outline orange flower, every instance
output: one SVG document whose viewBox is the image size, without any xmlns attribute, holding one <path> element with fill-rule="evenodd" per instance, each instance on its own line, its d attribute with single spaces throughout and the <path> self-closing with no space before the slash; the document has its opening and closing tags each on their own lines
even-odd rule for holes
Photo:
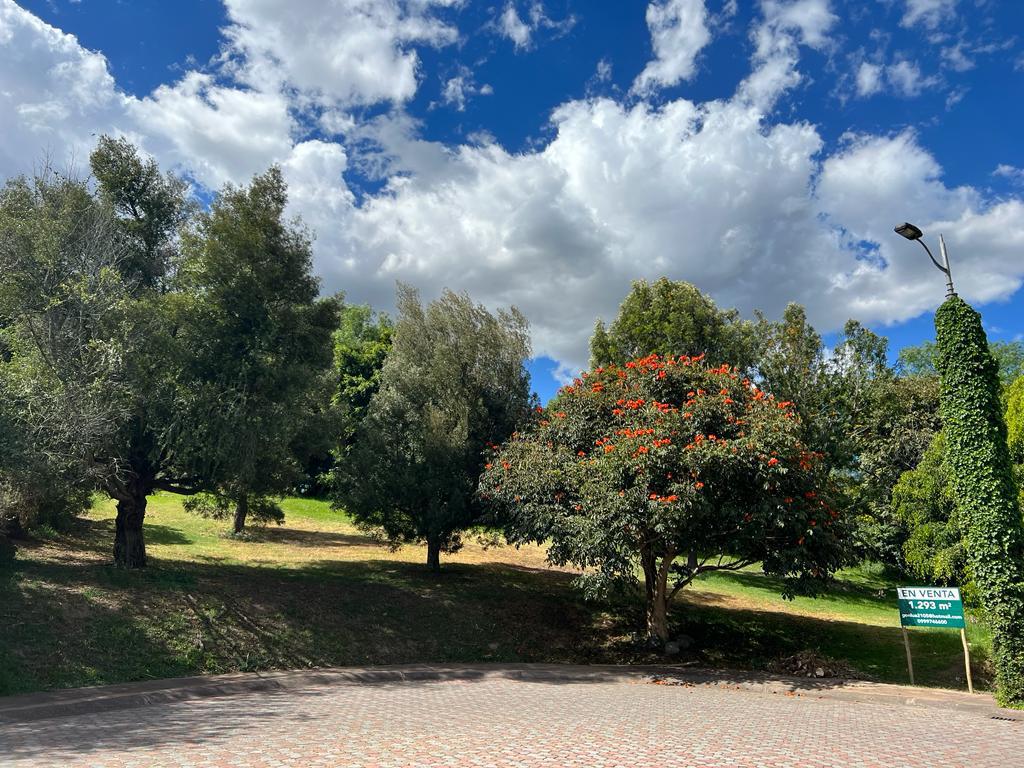
<svg viewBox="0 0 1024 768">
<path fill-rule="evenodd" d="M 700 481 L 696 481 L 698 482 L 694 483 L 694 487 L 698 490 L 702 489 L 704 487 L 704 483 Z"/>
<path fill-rule="evenodd" d="M 776 458 L 771 458 L 768 462 L 769 467 L 770 466 L 774 466 L 778 464 L 778 459 Z"/>
</svg>

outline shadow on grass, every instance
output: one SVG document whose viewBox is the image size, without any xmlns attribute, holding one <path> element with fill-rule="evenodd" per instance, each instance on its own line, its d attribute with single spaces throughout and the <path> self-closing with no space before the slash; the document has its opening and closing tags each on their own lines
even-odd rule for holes
<svg viewBox="0 0 1024 768">
<path fill-rule="evenodd" d="M 286 527 L 249 527 L 246 531 L 246 538 L 251 541 L 308 547 L 354 547 L 379 548 L 386 545 L 369 536 L 328 531 L 313 531 Z M 147 537 L 149 527 L 147 523 Z"/>
<path fill-rule="evenodd" d="M 391 560 L 320 560 L 297 569 L 155 558 L 143 571 L 123 571 L 97 560 L 34 560 L 29 549 L 0 575 L 0 658 L 12 660 L 0 673 L 0 694 L 197 674 L 335 666 L 427 663 L 523 662 L 652 664 L 667 660 L 643 649 L 637 629 L 644 625 L 639 598 L 585 602 L 571 586 L 575 574 L 503 563 L 446 563 L 439 575 L 418 564 Z M 848 662 L 867 677 L 889 682 L 906 681 L 901 630 L 846 621 L 828 621 L 775 612 L 679 603 L 673 610 L 674 631 L 694 638 L 690 650 L 672 660 L 759 670 L 780 657 L 809 649 Z M 955 633 L 923 632 L 912 635 L 919 684 L 957 686 L 963 673 Z M 62 546 L 106 554 L 112 537 L 112 520 L 84 521 Z M 772 580 L 752 574 L 729 574 L 750 586 L 773 588 Z M 981 683 L 983 659 L 979 657 L 975 680 Z M 868 590 L 857 598 L 875 604 Z"/>
</svg>

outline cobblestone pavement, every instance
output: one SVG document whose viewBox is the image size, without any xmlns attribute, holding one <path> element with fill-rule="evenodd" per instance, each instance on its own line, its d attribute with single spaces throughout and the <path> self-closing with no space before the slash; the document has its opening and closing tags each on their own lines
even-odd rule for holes
<svg viewBox="0 0 1024 768">
<path fill-rule="evenodd" d="M 963 766 L 1024 766 L 1024 722 L 998 720 L 973 712 L 752 693 L 747 691 L 641 682 L 532 682 L 487 679 L 478 681 L 409 682 L 320 687 L 271 693 L 255 693 L 0 725 L 0 766 L 216 767 L 221 766 L 501 767 L 578 766 L 585 768 L 699 766 Z"/>
</svg>

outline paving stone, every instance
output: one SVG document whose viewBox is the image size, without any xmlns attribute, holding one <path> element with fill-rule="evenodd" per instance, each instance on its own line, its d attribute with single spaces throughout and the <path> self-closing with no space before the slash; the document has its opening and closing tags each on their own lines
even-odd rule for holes
<svg viewBox="0 0 1024 768">
<path fill-rule="evenodd" d="M 790 768 L 960 766 L 978 768 L 1024 765 L 1024 722 L 999 721 L 978 713 L 804 697 L 785 697 L 719 687 L 654 685 L 634 682 L 552 682 L 483 678 L 476 681 L 413 681 L 249 693 L 31 721 L 0 724 L 0 765 L 9 766 L 116 768 L 163 766 L 190 768 L 217 766 L 342 766 L 354 768 L 536 768 L 540 766 L 595 768 L 746 766 Z"/>
</svg>

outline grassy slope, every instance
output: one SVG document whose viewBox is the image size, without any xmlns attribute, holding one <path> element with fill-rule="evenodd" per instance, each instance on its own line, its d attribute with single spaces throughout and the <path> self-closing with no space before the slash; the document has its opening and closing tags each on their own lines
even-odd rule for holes
<svg viewBox="0 0 1024 768">
<path fill-rule="evenodd" d="M 23 547 L 12 567 L 0 568 L 0 694 L 188 674 L 330 665 L 457 661 L 637 662 L 659 660 L 637 651 L 632 633 L 640 618 L 635 600 L 584 603 L 571 586 L 572 574 L 546 567 L 542 548 L 484 548 L 475 542 L 447 560 L 441 576 L 426 573 L 418 546 L 391 552 L 357 530 L 345 516 L 314 500 L 288 499 L 286 526 L 255 530 L 250 541 L 225 538 L 226 523 L 188 516 L 174 495 L 153 497 L 145 526 L 152 567 L 142 572 L 120 572 L 109 565 L 114 509 L 101 503 L 72 533 Z M 779 586 L 755 571 L 709 576 L 692 586 L 673 613 L 678 628 L 695 639 L 692 660 L 723 665 L 761 667 L 776 657 L 810 649 L 847 660 L 865 676 L 900 683 L 907 678 L 892 584 L 879 573 L 859 570 L 845 573 L 825 598 L 782 601 Z M 956 632 L 914 631 L 912 640 L 919 683 L 962 686 L 962 658 Z M 969 629 L 979 680 L 991 641 L 977 623 Z"/>
</svg>

